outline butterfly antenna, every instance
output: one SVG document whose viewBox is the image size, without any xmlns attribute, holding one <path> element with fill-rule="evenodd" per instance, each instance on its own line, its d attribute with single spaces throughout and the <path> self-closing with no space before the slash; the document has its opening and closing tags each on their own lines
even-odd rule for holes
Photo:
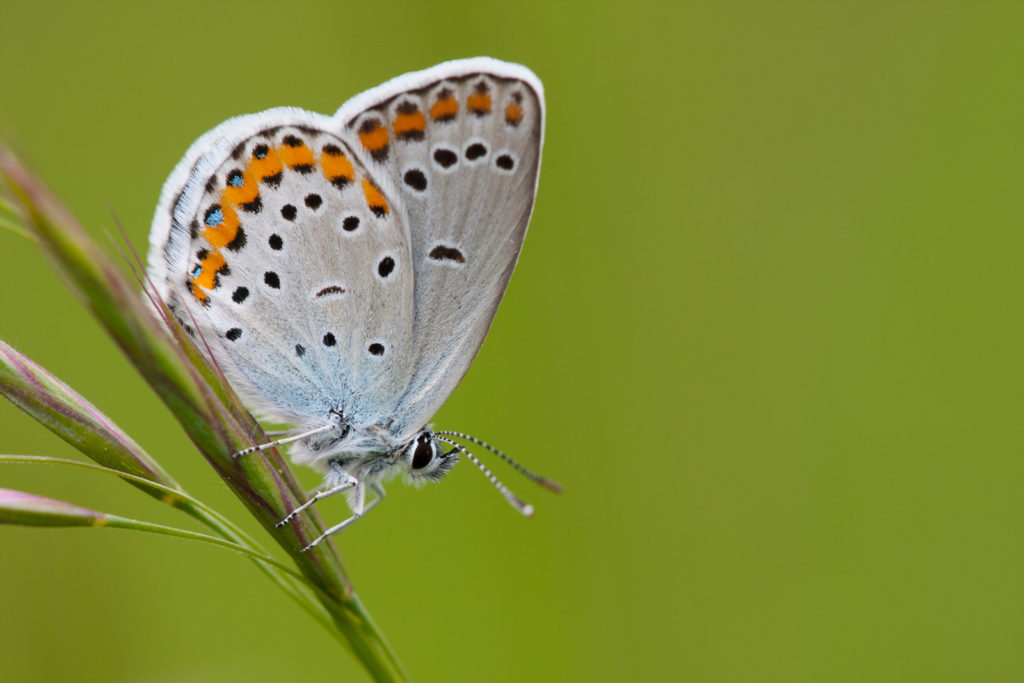
<svg viewBox="0 0 1024 683">
<path fill-rule="evenodd" d="M 523 515 L 529 517 L 533 515 L 534 510 L 533 506 L 522 501 L 514 494 L 491 473 L 489 469 L 462 445 L 443 436 L 439 436 L 435 431 L 433 438 L 448 444 L 456 448 L 474 463 L 508 501 L 515 508 Z"/>
<path fill-rule="evenodd" d="M 483 447 L 496 455 L 533 482 L 550 490 L 556 493 L 561 493 L 564 489 L 559 483 L 542 476 L 526 468 L 500 450 L 483 441 L 472 436 L 464 433 L 448 430 L 441 430 L 433 433 L 439 435 L 450 436 L 466 440 Z"/>
</svg>

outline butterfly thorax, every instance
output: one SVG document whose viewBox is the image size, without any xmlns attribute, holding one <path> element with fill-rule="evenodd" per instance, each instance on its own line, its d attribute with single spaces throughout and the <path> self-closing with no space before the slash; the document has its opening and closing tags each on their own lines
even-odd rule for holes
<svg viewBox="0 0 1024 683">
<path fill-rule="evenodd" d="M 443 453 L 430 429 L 422 429 L 412 440 L 398 441 L 384 424 L 355 425 L 347 421 L 336 411 L 332 411 L 327 418 L 335 428 L 309 437 L 294 444 L 291 449 L 291 456 L 297 463 L 306 464 L 324 473 L 329 481 L 342 479 L 346 474 L 362 482 L 370 483 L 388 479 L 398 474 L 404 474 L 410 483 L 422 483 L 440 480 L 457 462 L 457 453 Z"/>
</svg>

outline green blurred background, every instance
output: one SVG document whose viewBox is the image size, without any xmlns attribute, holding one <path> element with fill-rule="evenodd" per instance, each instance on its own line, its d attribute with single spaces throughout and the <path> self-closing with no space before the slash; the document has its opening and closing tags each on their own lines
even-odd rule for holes
<svg viewBox="0 0 1024 683">
<path fill-rule="evenodd" d="M 397 484 L 385 505 L 338 539 L 348 569 L 363 599 L 417 681 L 1018 681 L 1023 679 L 1022 384 L 1019 257 L 1022 251 L 1024 5 L 968 2 L 497 3 L 455 2 L 11 3 L 0 5 L 0 130 L 101 241 L 116 212 L 141 249 L 162 181 L 194 138 L 228 117 L 284 104 L 332 113 L 345 99 L 394 75 L 456 57 L 486 54 L 530 65 L 546 84 L 549 119 L 538 203 L 521 262 L 482 354 L 435 422 L 487 438 L 567 487 L 559 498 L 495 467 L 539 511 L 532 521 L 519 518 L 473 468 L 463 465 L 444 483 L 417 491 Z M 0 681 L 175 681 L 364 680 L 358 664 L 246 562 L 218 549 L 125 531 L 0 528 Z M 195 494 L 241 521 L 247 514 L 194 451 L 172 419 L 30 244 L 2 234 L 0 335 L 70 383 L 121 424 Z M 165 523 L 188 523 L 126 485 L 88 473 L 4 466 L 0 484 Z M 0 405 L 4 452 L 76 456 L 69 448 L 7 403 Z M 342 500 L 321 506 L 328 520 L 346 514 Z"/>
</svg>

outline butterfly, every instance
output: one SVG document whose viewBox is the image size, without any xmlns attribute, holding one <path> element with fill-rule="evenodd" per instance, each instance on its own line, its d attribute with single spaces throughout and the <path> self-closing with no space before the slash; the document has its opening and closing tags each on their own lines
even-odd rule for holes
<svg viewBox="0 0 1024 683">
<path fill-rule="evenodd" d="M 248 407 L 264 419 L 294 426 L 288 437 L 240 453 L 291 443 L 291 459 L 325 474 L 324 487 L 280 521 L 284 525 L 319 499 L 345 491 L 353 514 L 312 542 L 309 548 L 351 524 L 385 497 L 382 481 L 401 473 L 413 484 L 440 480 L 464 453 L 520 512 L 532 514 L 458 439 L 488 448 L 534 481 L 557 491 L 559 485 L 529 471 L 490 445 L 460 432 L 435 431 L 427 424 L 459 383 L 480 348 L 508 284 L 524 241 L 537 189 L 544 130 L 544 100 L 541 82 L 528 68 L 486 57 L 448 62 L 396 78 L 350 99 L 332 117 L 288 107 L 232 118 L 197 139 L 165 183 L 151 229 L 148 273 L 158 292 L 188 333 L 200 338 Z"/>
</svg>

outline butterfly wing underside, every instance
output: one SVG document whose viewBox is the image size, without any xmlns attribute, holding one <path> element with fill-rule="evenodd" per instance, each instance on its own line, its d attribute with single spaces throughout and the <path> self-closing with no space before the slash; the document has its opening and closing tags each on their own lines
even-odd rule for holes
<svg viewBox="0 0 1024 683">
<path fill-rule="evenodd" d="M 532 211 L 539 172 L 544 120 L 543 90 L 538 79 L 525 67 L 483 58 L 446 63 L 423 72 L 403 76 L 359 96 L 342 107 L 336 116 L 344 122 L 342 135 L 359 154 L 372 174 L 387 179 L 387 187 L 400 197 L 408 222 L 415 280 L 412 355 L 406 360 L 407 387 L 394 407 L 393 432 L 399 440 L 409 437 L 432 417 L 465 374 L 483 342 L 514 269 Z"/>
<path fill-rule="evenodd" d="M 396 401 L 406 387 L 395 361 L 410 354 L 413 305 L 411 255 L 402 209 L 389 200 L 345 140 L 332 131 L 333 119 L 285 108 L 231 120 L 200 139 L 179 166 L 169 180 L 155 222 L 168 221 L 162 236 L 155 229 L 150 258 L 151 271 L 164 297 L 188 330 L 195 326 L 249 406 L 268 417 L 295 424 L 322 424 L 330 409 L 373 411 L 376 404 Z M 348 414 L 347 418 L 362 420 L 373 416 Z"/>
<path fill-rule="evenodd" d="M 268 417 L 298 425 L 320 426 L 330 410 L 341 408 L 356 423 L 385 425 L 396 443 L 405 442 L 426 424 L 464 376 L 483 341 L 514 269 L 532 210 L 539 170 L 544 120 L 543 88 L 527 68 L 486 58 L 451 62 L 398 78 L 351 99 L 332 118 L 288 107 L 229 120 L 197 140 L 167 181 L 155 216 L 150 248 L 150 276 L 181 322 L 201 336 L 250 407 Z"/>
</svg>

